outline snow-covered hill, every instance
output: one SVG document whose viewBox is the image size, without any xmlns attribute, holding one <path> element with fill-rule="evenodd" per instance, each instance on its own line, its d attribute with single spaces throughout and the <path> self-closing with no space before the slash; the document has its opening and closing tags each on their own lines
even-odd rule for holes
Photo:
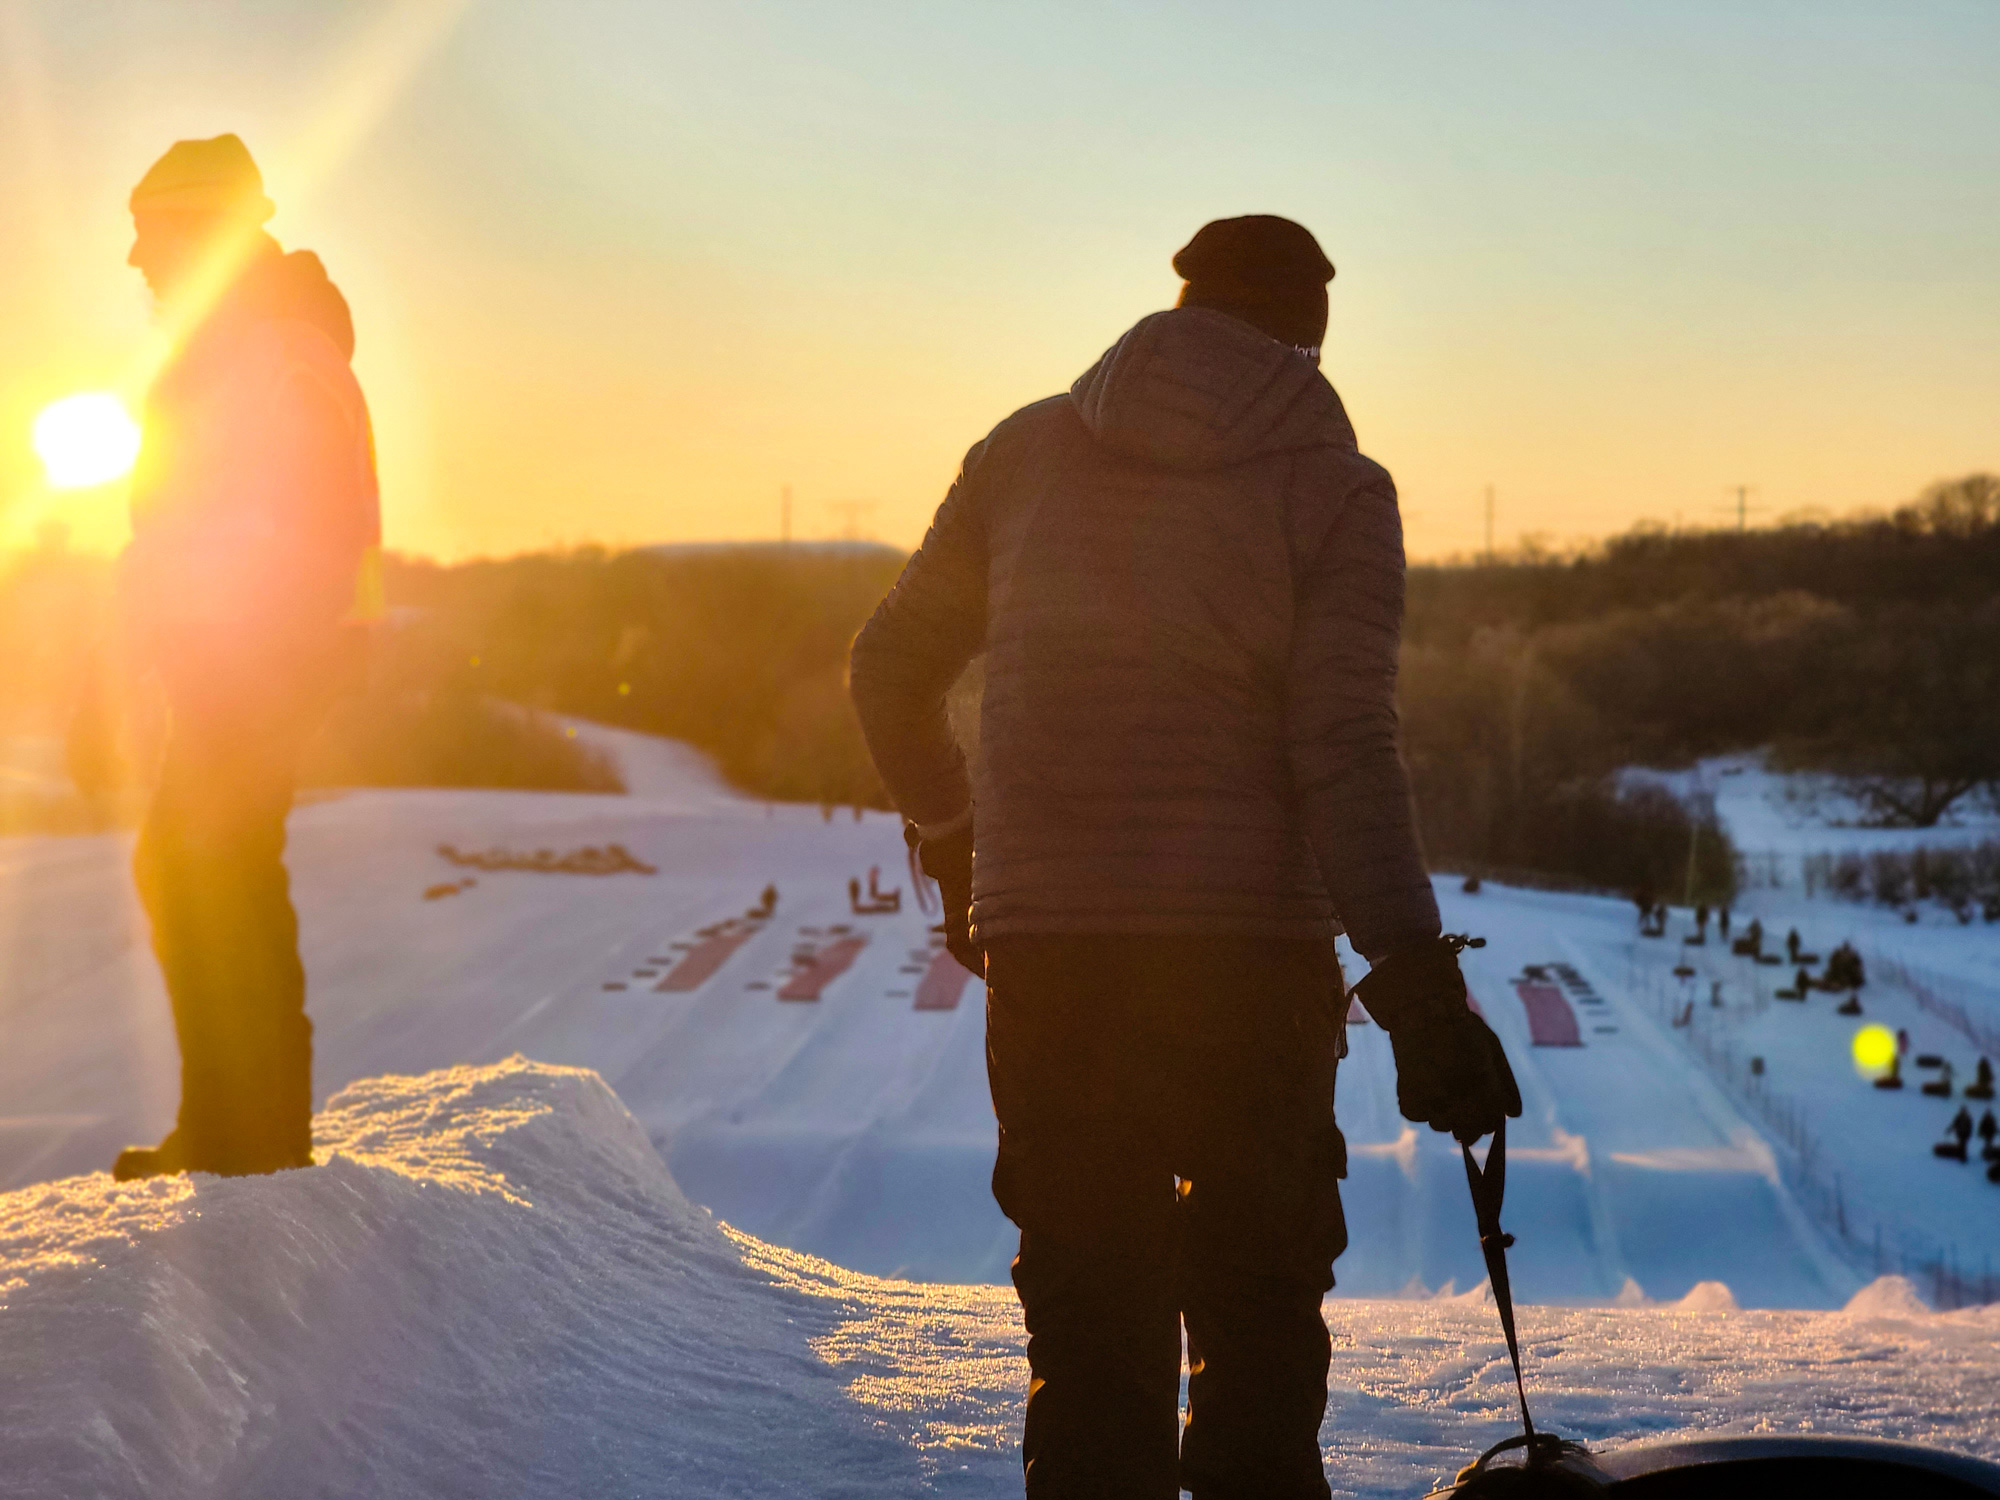
<svg viewBox="0 0 2000 1500">
<path fill-rule="evenodd" d="M 120 1187 L 99 1173 L 0 1194 L 0 1470 L 10 1497 L 519 1496 L 1001 1496 L 1019 1492 L 1014 1443 L 1026 1378 L 1010 1291 L 877 1280 L 731 1232 L 686 1200 L 633 1118 L 594 1074 L 514 1061 L 363 1081 L 338 1093 L 317 1121 L 322 1166 L 258 1179 L 181 1178 Z M 1531 1397 L 1542 1425 L 1601 1444 L 1678 1430 L 1864 1432 L 2000 1457 L 2000 1313 L 1927 1314 L 1901 1283 L 1881 1283 L 1841 1313 L 1529 1308 L 1523 1317 Z M 1338 1494 L 1414 1495 L 1510 1428 L 1512 1390 L 1492 1308 L 1476 1297 L 1440 1302 L 1330 1300 L 1335 1394 L 1322 1439 Z"/>
<path fill-rule="evenodd" d="M 322 1099 L 357 1079 L 525 1056 L 595 1069 L 615 1088 L 692 1199 L 757 1237 L 863 1272 L 959 1283 L 1004 1282 L 1014 1236 L 987 1191 L 993 1138 L 977 987 L 946 995 L 955 1007 L 920 1009 L 934 952 L 892 817 L 756 803 L 732 792 L 686 747 L 579 726 L 615 745 L 634 792 L 624 797 L 435 791 L 360 791 L 301 806 L 290 825 Z M 1474 993 L 1516 1060 L 1527 1101 L 1509 1185 L 1519 1292 L 1540 1303 L 1675 1302 L 1703 1281 L 1725 1282 L 1744 1306 L 1837 1308 L 1880 1269 L 1918 1268 L 1938 1246 L 1971 1275 L 2000 1236 L 2000 1185 L 1928 1151 L 1958 1102 L 1872 1091 L 1846 1057 L 1853 1026 L 1823 996 L 1800 1008 L 1768 999 L 1790 973 L 1638 936 L 1622 902 L 1491 887 L 1472 897 L 1439 880 L 1448 924 L 1490 939 L 1466 964 Z M 168 1013 L 128 881 L 129 836 L 0 840 L 0 1189 L 91 1170 L 170 1123 L 176 1074 Z M 1339 1112 L 1353 1151 L 1347 1199 L 1354 1244 L 1338 1266 L 1341 1296 L 1420 1295 L 1475 1286 L 1483 1276 L 1461 1168 L 1449 1144 L 1400 1120 L 1385 1038 L 1358 1024 L 1340 1080 Z M 1914 930 L 1858 909 L 1762 889 L 1747 898 L 1821 950 L 1852 932 L 1871 956 L 1937 957 Z M 583 875 L 455 866 L 437 850 L 563 853 L 617 842 L 658 872 Z M 1970 1076 L 1970 1045 L 1885 970 L 1867 990 L 1868 1017 L 1910 1030 L 1913 1052 L 1945 1049 Z M 1578 1047 L 1536 1046 L 1520 983 L 1531 965 L 1552 979 L 1576 1023 Z M 2000 994 L 1981 977 L 1995 928 L 1953 929 L 1936 935 L 1968 952 L 1947 977 L 1981 1004 Z M 779 999 L 799 959 L 840 947 L 850 961 L 806 1002 Z M 846 884 L 874 868 L 904 895 L 898 913 L 854 916 Z M 693 988 L 661 988 L 694 952 L 718 961 Z M 768 883 L 780 894 L 770 921 L 741 921 Z M 1668 971 L 1690 953 L 1699 974 L 1683 982 Z M 1697 1025 L 1671 1026 L 1698 990 Z M 1875 1224 L 1889 1229 L 1881 1266 L 1872 1256 Z M 1752 1054 L 1767 1062 L 1754 1086 L 1743 1073 Z M 1726 1004 L 1708 1007 L 1712 970 Z"/>
</svg>

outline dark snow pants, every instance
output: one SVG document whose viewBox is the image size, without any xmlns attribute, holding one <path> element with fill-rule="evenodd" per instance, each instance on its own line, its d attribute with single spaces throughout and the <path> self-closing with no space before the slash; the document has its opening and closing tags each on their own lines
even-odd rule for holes
<svg viewBox="0 0 2000 1500">
<path fill-rule="evenodd" d="M 1037 1500 L 1171 1500 L 1184 1486 L 1200 1500 L 1325 1500 L 1319 1441 L 1331 1347 L 1319 1307 L 1347 1237 L 1337 1188 L 1346 1157 L 1331 1105 L 1345 995 L 1332 943 L 1239 938 L 1015 936 L 988 944 L 988 1070 L 1000 1132 L 994 1196 L 1022 1233 L 1013 1273 L 1028 1331 L 1031 1380 L 1023 1444 L 1027 1494 Z M 1182 1321 L 1186 1323 L 1189 1373 L 1186 1429 L 1177 1430 Z"/>
<path fill-rule="evenodd" d="M 135 852 L 135 875 L 170 998 L 182 1060 L 182 1094 L 176 1131 L 181 1161 L 191 1169 L 243 1175 L 311 1163 L 311 1027 L 305 1013 L 305 979 L 283 854 L 298 755 L 320 716 L 295 700 L 274 695 L 222 703 L 192 695 L 177 700 L 162 774 Z"/>
</svg>

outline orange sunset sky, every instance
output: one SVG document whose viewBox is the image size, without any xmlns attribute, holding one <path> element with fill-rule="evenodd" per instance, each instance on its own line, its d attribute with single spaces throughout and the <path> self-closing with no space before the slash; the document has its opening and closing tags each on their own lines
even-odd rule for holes
<svg viewBox="0 0 2000 1500">
<path fill-rule="evenodd" d="M 1722 525 L 1727 485 L 1751 483 L 1759 518 L 1889 505 L 1942 475 L 2000 466 L 2000 6 L 1964 3 L 1196 3 L 916 4 L 589 0 L 432 3 L 0 0 L 0 546 L 60 519 L 76 545 L 108 550 L 122 539 L 120 486 L 50 492 L 28 443 L 34 414 L 67 393 L 128 387 L 142 363 L 150 312 L 127 253 L 129 187 L 172 139 L 236 130 L 262 163 L 284 245 L 318 250 L 356 310 L 359 371 L 377 417 L 388 544 L 446 558 L 588 541 L 618 544 L 776 535 L 780 486 L 793 487 L 797 535 L 833 535 L 850 500 L 866 534 L 913 545 L 966 447 L 1012 408 L 1065 387 L 1129 323 L 1175 296 L 1168 257 L 1208 217 L 1276 211 L 1311 226 L 1338 265 L 1326 362 L 1368 450 L 1398 476 L 1412 555 L 1437 558 L 1483 545 L 1483 487 L 1498 487 L 1498 539 L 1599 537 L 1643 520 Z"/>
</svg>

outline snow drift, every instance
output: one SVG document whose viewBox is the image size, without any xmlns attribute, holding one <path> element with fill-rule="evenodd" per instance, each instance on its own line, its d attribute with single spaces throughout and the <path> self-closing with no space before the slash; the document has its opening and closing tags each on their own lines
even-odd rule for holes
<svg viewBox="0 0 2000 1500">
<path fill-rule="evenodd" d="M 182 1178 L 119 1186 L 100 1173 L 0 1195 L 0 1469 L 9 1496 L 999 1496 L 1019 1493 L 1014 1438 L 1027 1379 L 1010 1291 L 876 1280 L 736 1234 L 684 1198 L 637 1123 L 595 1073 L 520 1060 L 358 1083 L 337 1094 L 316 1124 L 321 1166 L 261 1179 Z M 1531 1396 L 1541 1425 L 1597 1444 L 1682 1431 L 1856 1431 L 2000 1457 L 2000 1312 L 1929 1314 L 1906 1285 L 1883 1283 L 1839 1313 L 1728 1312 L 1726 1288 L 1671 1308 L 1523 1308 Z M 1323 1442 L 1338 1494 L 1413 1495 L 1510 1429 L 1512 1385 L 1492 1308 L 1476 1296 L 1450 1301 L 1329 1301 L 1335 1388 Z"/>
<path fill-rule="evenodd" d="M 800 1293 L 747 1266 L 723 1232 L 680 1194 L 643 1132 L 595 1074 L 519 1062 L 362 1082 L 340 1093 L 316 1122 L 318 1167 L 262 1179 L 175 1178 L 122 1187 L 96 1175 L 0 1199 L 0 1387 L 8 1493 L 60 1495 L 899 1495 L 918 1488 L 918 1457 L 843 1393 L 844 1380 L 807 1345 L 828 1323 Z"/>
</svg>

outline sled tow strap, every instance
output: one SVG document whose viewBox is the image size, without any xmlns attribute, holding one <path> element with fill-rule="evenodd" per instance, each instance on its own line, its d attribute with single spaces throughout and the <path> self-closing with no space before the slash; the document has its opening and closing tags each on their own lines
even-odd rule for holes
<svg viewBox="0 0 2000 1500">
<path fill-rule="evenodd" d="M 1506 1128 L 1504 1118 L 1495 1130 L 1484 1170 L 1479 1167 L 1468 1144 L 1460 1144 L 1477 1222 L 1483 1256 L 1513 1368 L 1525 1434 L 1525 1448 L 1532 1463 L 1540 1447 L 1526 1399 L 1506 1253 L 1515 1238 L 1503 1232 L 1499 1221 L 1505 1193 Z"/>
</svg>

